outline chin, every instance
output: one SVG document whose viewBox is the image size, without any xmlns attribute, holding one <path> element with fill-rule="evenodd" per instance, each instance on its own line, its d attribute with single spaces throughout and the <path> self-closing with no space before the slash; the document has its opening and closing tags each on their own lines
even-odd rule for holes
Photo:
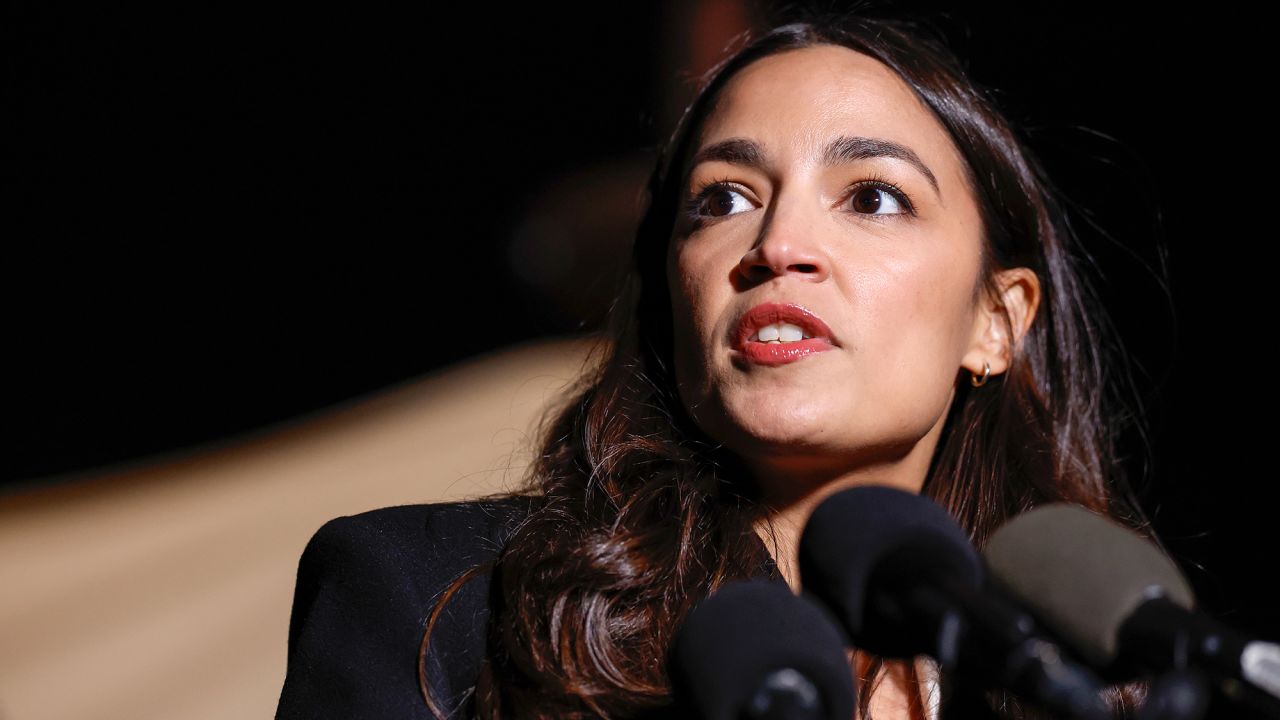
<svg viewBox="0 0 1280 720">
<path fill-rule="evenodd" d="M 803 452 L 817 446 L 816 442 L 830 432 L 831 420 L 818 413 L 798 411 L 792 408 L 793 412 L 779 413 L 754 413 L 745 417 L 726 417 L 721 420 L 727 426 L 721 429 L 734 438 L 734 444 L 749 454 L 765 452 L 771 455 L 785 454 L 789 451 Z"/>
<path fill-rule="evenodd" d="M 746 397 L 723 396 L 712 390 L 701 394 L 696 403 L 685 407 L 705 434 L 740 454 L 751 455 L 766 451 L 773 455 L 813 448 L 821 441 L 828 439 L 833 429 L 842 424 L 830 404 L 814 402 L 812 393 L 804 393 L 803 399 L 791 400 L 788 393 L 780 393 L 762 401 L 760 394 L 752 393 Z"/>
</svg>

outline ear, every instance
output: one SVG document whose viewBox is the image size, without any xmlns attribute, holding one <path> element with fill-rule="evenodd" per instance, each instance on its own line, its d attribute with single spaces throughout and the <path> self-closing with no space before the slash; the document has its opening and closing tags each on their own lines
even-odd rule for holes
<svg viewBox="0 0 1280 720">
<path fill-rule="evenodd" d="M 984 373 L 984 363 L 989 363 L 993 376 L 1007 371 L 1014 352 L 1033 321 L 1040 302 L 1041 289 L 1038 277 L 1030 268 L 1019 267 L 1000 271 L 994 280 L 999 293 L 994 298 L 983 288 L 976 313 L 970 347 L 962 362 L 963 367 L 980 378 Z"/>
</svg>

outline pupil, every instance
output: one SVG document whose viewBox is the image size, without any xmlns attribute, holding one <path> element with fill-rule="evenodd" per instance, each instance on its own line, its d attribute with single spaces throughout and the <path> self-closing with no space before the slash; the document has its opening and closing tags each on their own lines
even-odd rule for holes
<svg viewBox="0 0 1280 720">
<path fill-rule="evenodd" d="M 855 194 L 854 200 L 855 206 L 869 212 L 873 212 L 878 209 L 881 203 L 879 195 L 877 190 L 873 188 L 867 188 Z"/>
<path fill-rule="evenodd" d="M 712 208 L 713 214 L 719 214 L 718 210 L 727 214 L 732 211 L 733 204 L 732 197 L 728 192 L 722 191 L 712 196 Z"/>
</svg>

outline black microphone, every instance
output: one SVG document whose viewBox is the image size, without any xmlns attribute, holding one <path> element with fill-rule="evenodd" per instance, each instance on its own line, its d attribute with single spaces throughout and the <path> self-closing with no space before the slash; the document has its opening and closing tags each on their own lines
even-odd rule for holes
<svg viewBox="0 0 1280 720">
<path fill-rule="evenodd" d="M 845 651 L 846 641 L 834 619 L 822 607 L 794 595 L 785 583 L 760 579 L 729 582 L 696 605 L 681 625 L 672 644 L 669 661 L 675 704 L 685 715 L 708 720 L 849 720 L 855 710 L 852 670 Z"/>
<path fill-rule="evenodd" d="M 1137 534 L 1077 505 L 1053 504 L 1035 508 L 1012 519 L 992 535 L 984 553 L 992 575 L 1093 664 L 1116 677 L 1142 670 L 1161 672 L 1195 666 L 1214 676 L 1225 694 L 1280 717 L 1280 645 L 1248 638 L 1194 608 L 1194 594 L 1175 564 L 1156 546 Z"/>
<path fill-rule="evenodd" d="M 943 670 L 980 685 L 1006 687 L 1055 713 L 1081 718 L 1107 718 L 1110 712 L 1100 696 L 1101 683 L 1086 669 L 1068 659 L 1055 643 L 1038 631 L 1030 615 L 986 586 L 984 564 L 963 530 L 944 509 L 926 497 L 888 487 L 864 486 L 837 492 L 822 502 L 810 517 L 800 539 L 800 572 L 804 588 L 829 606 L 844 625 L 854 644 L 880 656 L 907 658 L 923 653 L 934 657 Z"/>
</svg>

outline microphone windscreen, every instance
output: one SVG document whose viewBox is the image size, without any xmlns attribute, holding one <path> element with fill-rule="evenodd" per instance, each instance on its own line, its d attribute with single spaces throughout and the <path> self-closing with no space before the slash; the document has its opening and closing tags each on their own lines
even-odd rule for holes
<svg viewBox="0 0 1280 720">
<path fill-rule="evenodd" d="M 824 609 L 793 594 L 785 583 L 762 580 L 746 580 L 727 583 L 697 605 L 681 625 L 672 644 L 670 662 L 672 686 L 678 704 L 707 720 L 736 720 L 747 715 L 746 708 L 771 673 L 789 668 L 808 680 L 817 689 L 824 718 L 847 720 L 855 712 L 852 669 L 845 651 L 845 639 L 835 622 Z"/>
<path fill-rule="evenodd" d="M 873 628 L 875 637 L 883 638 L 896 632 L 887 618 L 878 617 L 866 601 L 873 577 L 885 577 L 886 573 L 909 583 L 928 582 L 941 576 L 977 589 L 985 579 L 981 560 L 961 526 L 938 504 L 924 496 L 885 486 L 859 486 L 832 494 L 813 511 L 802 533 L 799 548 L 800 573 L 803 587 L 826 603 L 841 619 L 854 642 L 870 649 L 880 640 L 867 641 Z"/>
<path fill-rule="evenodd" d="M 1194 595 L 1175 564 L 1155 545 L 1135 533 L 1080 506 L 1058 503 L 1038 507 L 1016 516 L 991 535 L 983 553 L 991 575 L 1023 601 L 1031 611 L 1097 667 L 1107 667 L 1116 660 L 1118 631 L 1126 619 L 1144 602 L 1160 595 L 1189 610 L 1194 604 Z"/>
</svg>

